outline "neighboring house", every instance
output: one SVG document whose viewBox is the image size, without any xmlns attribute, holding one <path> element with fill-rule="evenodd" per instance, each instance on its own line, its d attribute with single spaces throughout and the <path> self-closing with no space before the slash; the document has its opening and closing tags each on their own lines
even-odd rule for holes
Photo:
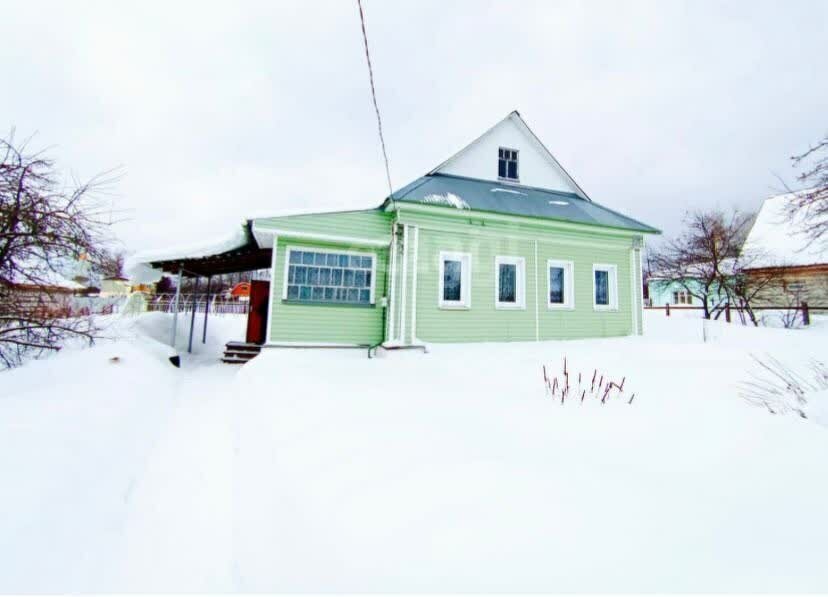
<svg viewBox="0 0 828 597">
<path fill-rule="evenodd" d="M 251 220 L 235 237 L 211 246 L 137 256 L 131 260 L 170 273 L 204 276 L 254 269 L 270 263 L 269 298 L 252 295 L 248 341 L 276 345 L 417 345 L 427 342 L 526 341 L 642 334 L 641 254 L 644 236 L 660 231 L 592 201 L 528 127 L 517 112 L 513 112 L 473 142 L 422 177 L 394 192 L 378 208 L 332 213 L 311 213 Z"/>
<path fill-rule="evenodd" d="M 814 306 L 828 306 L 828 239 L 811 240 L 802 230 L 801 216 L 793 220 L 788 217 L 788 209 L 795 194 L 787 193 L 765 199 L 743 247 L 742 255 L 747 276 L 756 278 L 778 276 L 778 282 L 771 285 L 756 304 L 781 305 L 792 305 L 805 301 Z"/>
<path fill-rule="evenodd" d="M 701 288 L 701 284 L 696 280 L 692 280 L 685 284 L 680 282 L 667 280 L 653 276 L 648 279 L 648 289 L 649 305 L 655 307 L 662 307 L 667 304 L 674 305 L 694 305 L 699 306 L 700 302 L 697 298 L 694 302 L 693 293 L 698 292 Z M 687 290 L 688 285 L 692 291 L 692 293 Z"/>
<path fill-rule="evenodd" d="M 715 282 L 705 292 L 703 276 L 693 277 L 693 272 L 699 272 L 700 268 L 705 266 L 696 265 L 688 268 L 688 276 L 680 280 L 665 275 L 659 272 L 652 273 L 647 279 L 649 305 L 653 307 L 662 307 L 668 305 L 703 307 L 703 297 L 707 296 L 708 308 L 714 308 L 722 306 L 727 302 L 727 294 L 722 286 Z M 728 258 L 722 261 L 721 266 L 727 268 L 729 280 L 733 281 L 733 271 L 736 260 Z"/>
<path fill-rule="evenodd" d="M 129 281 L 127 278 L 119 277 L 104 277 L 101 281 L 100 296 L 106 297 L 115 296 L 125 296 L 131 293 L 131 286 Z"/>
</svg>

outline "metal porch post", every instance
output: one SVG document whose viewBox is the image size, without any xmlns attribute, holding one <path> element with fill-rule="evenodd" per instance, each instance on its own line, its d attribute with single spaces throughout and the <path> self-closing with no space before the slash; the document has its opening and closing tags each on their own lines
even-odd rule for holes
<svg viewBox="0 0 828 597">
<path fill-rule="evenodd" d="M 192 293 L 192 304 L 191 323 L 189 332 L 188 347 L 188 353 L 192 353 L 192 346 L 194 326 L 195 319 L 197 306 L 198 289 L 199 281 L 199 276 L 196 276 Z"/>
<path fill-rule="evenodd" d="M 176 292 L 173 305 L 174 312 L 173 317 L 171 335 L 171 340 L 170 344 L 173 349 L 175 349 L 177 330 L 177 322 L 179 305 L 181 285 L 183 274 L 183 267 L 180 266 L 177 278 L 176 288 Z"/>
<path fill-rule="evenodd" d="M 207 323 L 208 317 L 210 297 L 210 292 L 211 280 L 212 276 L 207 276 L 207 283 L 205 295 L 205 310 L 203 326 L 203 332 L 202 343 L 206 344 Z"/>
</svg>

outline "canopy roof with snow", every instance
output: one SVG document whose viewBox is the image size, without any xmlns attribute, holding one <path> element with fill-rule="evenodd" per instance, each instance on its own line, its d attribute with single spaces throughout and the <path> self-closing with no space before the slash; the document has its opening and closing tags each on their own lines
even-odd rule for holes
<svg viewBox="0 0 828 597">
<path fill-rule="evenodd" d="M 792 202 L 801 192 L 781 194 L 765 199 L 744 245 L 742 253 L 750 259 L 750 268 L 780 267 L 824 265 L 828 264 L 828 243 L 811 240 L 803 230 L 802 216 L 791 219 L 788 212 Z"/>
<path fill-rule="evenodd" d="M 251 231 L 252 221 L 246 221 L 235 228 L 228 236 L 185 246 L 139 252 L 129 258 L 125 265 L 126 272 L 136 282 L 150 282 L 157 281 L 163 273 L 176 273 L 182 269 L 185 275 L 206 276 L 268 268 L 270 264 L 270 250 L 260 248 Z"/>
</svg>

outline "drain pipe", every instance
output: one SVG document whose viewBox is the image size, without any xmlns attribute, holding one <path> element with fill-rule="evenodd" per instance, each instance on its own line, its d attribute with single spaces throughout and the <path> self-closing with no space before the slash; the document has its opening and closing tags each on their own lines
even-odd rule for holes
<svg viewBox="0 0 828 597">
<path fill-rule="evenodd" d="M 390 256 L 390 267 L 389 286 L 387 294 L 386 318 L 388 323 L 387 328 L 386 341 L 393 341 L 395 334 L 395 324 L 394 311 L 396 300 L 396 274 L 397 248 L 398 212 L 395 212 L 395 219 L 392 225 L 392 230 Z"/>
</svg>

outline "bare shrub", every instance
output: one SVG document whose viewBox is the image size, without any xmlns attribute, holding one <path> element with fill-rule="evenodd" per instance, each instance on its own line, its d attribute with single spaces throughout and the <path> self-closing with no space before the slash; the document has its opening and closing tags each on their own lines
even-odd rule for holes
<svg viewBox="0 0 828 597">
<path fill-rule="evenodd" d="M 765 408 L 772 414 L 796 413 L 803 418 L 808 418 L 806 410 L 809 395 L 828 388 L 828 368 L 823 361 L 811 360 L 805 373 L 799 373 L 792 367 L 771 356 L 760 358 L 750 355 L 759 368 L 751 372 L 748 380 L 740 384 L 740 395 L 750 403 Z"/>
<path fill-rule="evenodd" d="M 596 368 L 591 375 L 580 372 L 576 375 L 569 371 L 566 357 L 564 357 L 561 376 L 553 375 L 552 368 L 543 364 L 542 369 L 544 385 L 547 396 L 560 400 L 562 405 L 568 399 L 574 399 L 582 403 L 588 398 L 598 400 L 603 404 L 612 399 L 618 400 L 622 399 L 628 404 L 632 404 L 636 393 L 632 393 L 627 399 L 625 392 L 626 376 L 619 383 L 611 380 Z"/>
</svg>

